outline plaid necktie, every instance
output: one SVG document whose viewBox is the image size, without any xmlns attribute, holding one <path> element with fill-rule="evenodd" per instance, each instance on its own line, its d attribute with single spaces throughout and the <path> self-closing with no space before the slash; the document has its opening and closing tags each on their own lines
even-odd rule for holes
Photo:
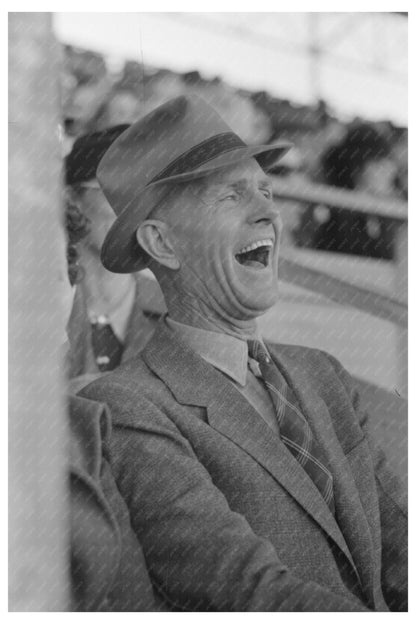
<svg viewBox="0 0 416 624">
<path fill-rule="evenodd" d="M 288 449 L 300 464 L 316 486 L 333 514 L 335 514 L 335 507 L 332 476 L 326 465 L 318 444 L 314 441 L 312 432 L 309 425 L 299 409 L 295 395 L 290 388 L 260 341 L 256 340 L 248 340 L 249 356 L 258 362 L 262 376 L 275 408 L 279 427 L 280 437 Z"/>
<path fill-rule="evenodd" d="M 124 349 L 123 345 L 119 340 L 115 334 L 108 319 L 103 315 L 91 321 L 91 336 L 93 352 L 95 357 L 96 363 L 100 372 L 105 372 L 110 371 L 119 366 Z"/>
</svg>

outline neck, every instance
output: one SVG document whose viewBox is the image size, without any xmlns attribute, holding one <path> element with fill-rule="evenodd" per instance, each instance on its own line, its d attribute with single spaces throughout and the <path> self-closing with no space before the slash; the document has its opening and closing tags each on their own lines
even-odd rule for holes
<svg viewBox="0 0 416 624">
<path fill-rule="evenodd" d="M 88 308 L 99 313 L 108 313 L 118 305 L 128 294 L 135 284 L 134 275 L 115 274 L 110 272 L 104 268 L 97 253 L 87 248 L 83 248 L 81 256 L 81 264 L 85 270 L 85 276 L 82 283 L 86 296 Z"/>
<path fill-rule="evenodd" d="M 252 338 L 257 332 L 257 326 L 256 319 L 237 319 L 230 316 L 223 311 L 216 311 L 211 308 L 205 303 L 192 297 L 180 296 L 165 296 L 169 316 L 175 321 L 197 328 L 235 336 L 244 339 Z"/>
</svg>

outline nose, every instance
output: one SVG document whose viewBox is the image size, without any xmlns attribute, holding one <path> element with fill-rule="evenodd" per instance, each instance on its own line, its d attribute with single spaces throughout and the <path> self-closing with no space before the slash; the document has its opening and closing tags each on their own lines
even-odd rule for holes
<svg viewBox="0 0 416 624">
<path fill-rule="evenodd" d="M 268 198 L 260 191 L 251 197 L 251 207 L 248 219 L 250 225 L 257 224 L 280 224 L 281 222 L 280 213 L 273 198 Z"/>
</svg>

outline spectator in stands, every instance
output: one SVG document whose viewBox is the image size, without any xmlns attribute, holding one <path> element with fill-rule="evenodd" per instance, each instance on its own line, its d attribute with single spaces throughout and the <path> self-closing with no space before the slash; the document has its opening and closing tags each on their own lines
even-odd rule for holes
<svg viewBox="0 0 416 624">
<path fill-rule="evenodd" d="M 83 136 L 76 141 L 71 152 L 66 158 L 66 183 L 73 200 L 80 204 L 84 215 L 89 221 L 89 232 L 80 245 L 81 262 L 84 270 L 84 277 L 78 289 L 68 329 L 73 348 L 70 369 L 70 377 L 112 370 L 122 362 L 136 354 L 143 348 L 153 331 L 156 322 L 165 310 L 163 297 L 157 282 L 149 276 L 115 275 L 105 269 L 100 262 L 101 245 L 114 219 L 114 215 L 95 179 L 97 164 L 108 147 L 128 126 L 122 125 L 107 130 Z"/>
<path fill-rule="evenodd" d="M 330 185 L 347 189 L 361 191 L 380 197 L 392 197 L 395 193 L 395 181 L 397 174 L 397 168 L 391 156 L 389 143 L 383 135 L 369 124 L 360 123 L 351 127 L 342 141 L 328 150 L 324 155 L 322 161 L 323 181 Z M 318 228 L 315 235 L 314 246 L 319 249 L 377 258 L 392 259 L 394 254 L 394 223 L 386 218 L 356 213 L 346 210 L 332 209 L 327 211 L 327 218 Z"/>
<path fill-rule="evenodd" d="M 99 110 L 101 110 L 108 98 L 110 87 L 109 79 L 103 79 L 100 81 L 91 81 L 77 85 L 70 95 L 68 95 L 64 110 L 64 124 L 66 135 L 73 139 L 87 132 L 91 125 L 91 120 L 95 118 Z"/>
<path fill-rule="evenodd" d="M 109 445 L 111 434 L 111 421 L 108 409 L 105 405 L 70 394 L 68 401 L 70 442 L 70 503 L 71 611 L 141 611 L 156 610 L 153 593 L 141 547 L 130 525 L 129 512 L 116 486 L 109 464 Z M 78 204 L 66 195 L 65 208 L 66 242 L 62 230 L 62 253 L 60 283 L 68 319 L 71 310 L 74 286 L 83 278 L 77 252 L 77 244 L 87 233 L 86 220 Z"/>
<path fill-rule="evenodd" d="M 143 112 L 143 107 L 135 91 L 128 88 L 115 86 L 112 90 L 108 97 L 99 108 L 90 121 L 88 125 L 89 132 L 101 131 L 121 124 L 130 124 L 138 120 Z"/>
<path fill-rule="evenodd" d="M 112 468 L 121 492 L 129 506 L 133 526 L 142 543 L 149 569 L 169 608 L 196 611 L 373 611 L 407 610 L 407 521 L 404 489 L 387 468 L 385 456 L 374 442 L 353 381 L 337 360 L 321 351 L 294 346 L 265 344 L 258 333 L 255 319 L 275 304 L 281 223 L 266 170 L 287 151 L 287 144 L 247 146 L 206 102 L 197 97 L 183 96 L 171 100 L 126 130 L 109 148 L 98 167 L 97 178 L 117 216 L 102 248 L 102 261 L 110 271 L 127 273 L 151 266 L 164 291 L 169 312 L 140 356 L 80 391 L 83 397 L 107 402 L 113 415 Z"/>
</svg>

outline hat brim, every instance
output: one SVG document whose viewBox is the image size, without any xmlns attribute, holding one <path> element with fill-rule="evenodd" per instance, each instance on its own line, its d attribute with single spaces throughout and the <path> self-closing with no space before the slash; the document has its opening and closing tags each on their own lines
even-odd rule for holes
<svg viewBox="0 0 416 624">
<path fill-rule="evenodd" d="M 136 237 L 136 231 L 139 226 L 146 218 L 154 206 L 154 196 L 150 202 L 150 195 L 154 193 L 156 187 L 171 183 L 179 183 L 197 179 L 222 168 L 236 164 L 250 157 L 254 157 L 265 171 L 269 169 L 281 158 L 285 155 L 293 145 L 281 142 L 273 145 L 249 146 L 239 147 L 220 155 L 204 164 L 194 171 L 163 178 L 149 184 L 139 190 L 137 196 L 124 209 L 114 222 L 107 234 L 101 250 L 101 261 L 106 269 L 115 273 L 131 273 L 146 269 L 146 264 L 140 253 Z"/>
</svg>

